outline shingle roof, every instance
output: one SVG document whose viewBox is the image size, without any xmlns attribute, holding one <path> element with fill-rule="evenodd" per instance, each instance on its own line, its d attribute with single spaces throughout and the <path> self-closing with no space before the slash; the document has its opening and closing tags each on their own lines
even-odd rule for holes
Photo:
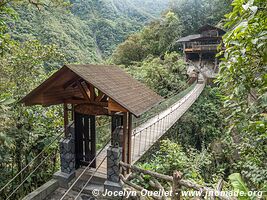
<svg viewBox="0 0 267 200">
<path fill-rule="evenodd" d="M 157 104 L 162 101 L 162 97 L 161 97 L 141 83 L 133 78 L 123 70 L 117 66 L 95 65 L 88 65 L 66 65 L 57 72 L 51 77 L 25 97 L 21 101 L 27 104 L 25 105 L 43 104 L 45 97 L 46 99 L 47 90 L 55 88 L 60 88 L 69 81 L 75 78 L 75 75 L 81 78 L 94 86 L 127 110 L 132 113 L 136 116 L 139 116 Z M 58 102 L 50 103 L 50 105 L 64 103 L 64 98 L 61 102 L 59 98 Z M 43 98 L 38 98 L 38 95 L 42 97 Z M 68 92 L 68 94 L 72 92 Z"/>
</svg>

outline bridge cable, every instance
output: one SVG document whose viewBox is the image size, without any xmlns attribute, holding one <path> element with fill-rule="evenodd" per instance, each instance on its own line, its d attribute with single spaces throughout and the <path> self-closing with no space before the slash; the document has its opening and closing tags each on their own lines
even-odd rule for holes
<svg viewBox="0 0 267 200">
<path fill-rule="evenodd" d="M 189 98 L 196 90 L 195 86 L 191 91 L 186 94 L 183 98 L 178 101 L 178 102 L 184 98 Z M 176 110 L 185 102 L 179 102 L 182 104 L 177 105 L 177 102 L 173 103 L 171 106 L 176 105 L 178 106 L 174 109 Z M 146 127 L 138 131 L 133 134 L 132 135 L 132 136 L 136 136 L 137 134 L 141 132 L 145 129 L 148 127 Z M 165 111 L 167 109 L 169 109 L 169 107 L 164 110 L 162 111 L 159 111 L 156 115 L 161 113 Z M 159 119 L 155 122 L 152 124 L 156 124 L 158 122 L 163 118 L 165 117 L 163 117 L 160 119 Z M 166 115 L 167 117 L 170 113 Z M 153 115 L 149 115 L 151 116 Z M 155 117 L 157 116 L 153 116 Z M 151 118 L 152 119 L 154 117 Z"/>
<path fill-rule="evenodd" d="M 87 181 L 81 190 L 75 198 L 74 200 L 77 200 L 86 187 L 89 183 L 97 171 L 105 160 L 106 160 L 107 156 L 104 157 L 104 158 L 95 170 L 91 176 Z"/>
<path fill-rule="evenodd" d="M 177 94 L 173 93 L 170 95 L 171 94 L 167 95 L 166 95 L 162 98 L 166 99 L 159 104 L 160 105 L 161 105 L 167 101 L 173 98 L 179 94 L 180 93 Z M 134 122 L 136 124 L 140 123 L 141 122 L 145 121 L 161 112 L 160 110 L 158 113 L 154 114 L 152 113 L 143 119 L 140 119 Z M 167 98 L 167 99 L 164 98 L 168 97 Z"/>
<path fill-rule="evenodd" d="M 156 113 L 157 114 L 153 113 L 152 113 L 143 119 L 140 119 L 134 122 L 134 124 L 140 124 L 140 122 L 143 122 L 148 120 L 154 117 L 158 114 L 162 112 L 167 109 L 169 108 L 165 108 L 164 110 L 161 110 Z M 161 105 L 160 103 L 159 106 L 162 105 L 167 101 L 175 97 L 186 90 L 186 89 L 177 94 L 172 93 L 172 95 L 165 95 L 163 98 L 169 97 L 166 99 L 162 102 L 161 101 Z M 173 106 L 176 102 L 173 102 L 175 103 L 172 103 Z M 187 90 L 189 88 L 188 86 Z M 192 88 L 191 91 L 193 90 Z"/>
<path fill-rule="evenodd" d="M 19 172 L 10 180 L 0 189 L 0 193 L 2 191 L 15 179 L 24 171 L 42 154 L 57 140 L 63 133 L 63 132 L 61 133 L 54 138 L 43 150 L 28 163 L 23 169 Z"/>
<path fill-rule="evenodd" d="M 11 179 L 0 189 L 0 193 L 1 192 L 12 182 L 22 173 L 38 158 L 55 142 L 61 135 L 62 137 L 63 132 L 62 132 L 56 136 L 40 153 L 36 156 L 25 166 Z M 112 123 L 108 123 L 103 125 L 97 127 L 97 128 L 101 128 L 111 124 Z"/>
<path fill-rule="evenodd" d="M 7 200 L 20 188 L 31 175 L 41 166 L 48 157 L 50 157 L 53 152 L 53 151 L 49 153 L 48 156 L 46 156 L 34 170 L 24 179 L 18 187 L 17 186 L 15 190 L 13 190 L 13 191 L 7 198 L 6 200 Z"/>
<path fill-rule="evenodd" d="M 69 188 L 60 199 L 61 200 L 65 199 L 64 198 L 71 190 L 83 175 L 90 167 L 91 164 L 96 160 L 97 156 L 99 156 L 109 143 L 111 140 L 110 138 L 108 141 L 104 146 L 91 161 L 88 165 L 82 172 L 78 177 Z"/>
</svg>

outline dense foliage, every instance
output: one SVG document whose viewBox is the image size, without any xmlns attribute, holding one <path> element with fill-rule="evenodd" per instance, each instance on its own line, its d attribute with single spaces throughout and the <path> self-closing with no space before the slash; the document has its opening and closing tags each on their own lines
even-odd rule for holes
<svg viewBox="0 0 267 200">
<path fill-rule="evenodd" d="M 45 65 L 56 61 L 61 58 L 61 55 L 53 45 L 42 45 L 36 41 L 29 41 L 20 43 L 15 42 L 9 46 L 9 50 L 1 59 L 0 67 L 2 75 L 0 85 L 1 94 L 0 99 L 13 99 L 14 103 L 5 108 L 8 111 L 1 110 L 1 118 L 5 119 L 0 131 L 1 135 L 0 158 L 1 166 L 0 177 L 0 182 L 1 188 L 15 175 L 49 144 L 53 137 L 62 132 L 61 128 L 62 124 L 60 109 L 55 108 L 45 109 L 40 107 L 26 108 L 17 103 L 24 95 L 39 84 L 48 75 L 45 69 Z M 17 187 L 18 183 L 26 178 L 30 170 L 34 168 L 40 162 L 41 162 L 48 153 L 52 154 L 37 172 L 29 179 L 27 179 L 25 187 L 19 189 L 11 198 L 17 198 L 21 195 L 25 194 L 33 188 L 50 178 L 50 174 L 57 169 L 57 153 L 54 145 L 41 156 L 25 171 L 15 179 L 11 186 Z M 4 198 L 10 193 L 10 185 L 3 191 L 1 191 L 1 197 Z"/>
<path fill-rule="evenodd" d="M 227 22 L 225 26 L 230 29 L 224 37 L 224 41 L 226 48 L 223 61 L 220 66 L 220 75 L 219 79 L 220 87 L 224 94 L 225 112 L 226 120 L 228 127 L 227 137 L 228 151 L 228 155 L 232 160 L 232 166 L 234 170 L 240 171 L 253 188 L 259 188 L 266 187 L 267 183 L 267 163 L 266 159 L 267 155 L 267 118 L 266 114 L 267 98 L 267 45 L 266 41 L 267 37 L 267 8 L 266 1 L 262 0 L 251 0 L 247 1 L 241 0 L 235 0 L 233 3 L 233 11 L 227 15 Z"/>
<path fill-rule="evenodd" d="M 178 38 L 185 35 L 196 33 L 199 27 L 208 24 L 215 25 L 221 21 L 223 17 L 230 9 L 231 0 L 218 0 L 214 1 L 210 0 L 173 0 L 168 12 L 164 13 L 162 19 L 153 21 L 138 33 L 131 35 L 121 44 L 116 49 L 112 56 L 112 61 L 116 64 L 129 66 L 135 62 L 139 62 L 146 58 L 150 55 L 155 56 L 162 56 L 167 51 L 172 51 L 176 48 L 175 45 Z"/>
<path fill-rule="evenodd" d="M 153 21 L 140 32 L 130 36 L 126 41 L 119 45 L 113 54 L 112 61 L 116 64 L 129 66 L 135 62 L 139 62 L 145 59 L 148 55 L 157 56 L 163 56 L 171 47 L 173 43 L 181 34 L 182 27 L 180 22 L 176 15 L 172 12 L 167 12 L 161 20 Z"/>
<path fill-rule="evenodd" d="M 170 137 L 174 141 L 183 141 L 186 146 L 190 146 L 199 150 L 207 148 L 214 144 L 219 140 L 222 135 L 223 131 L 223 117 L 221 113 L 221 109 L 222 103 L 220 99 L 219 92 L 218 88 L 207 87 L 199 98 L 192 106 L 185 115 L 181 118 L 177 124 L 173 129 L 174 131 L 170 133 Z M 213 151 L 221 150 L 214 148 Z"/>
<path fill-rule="evenodd" d="M 1 46 L 0 79 L 0 150 L 0 189 L 0 199 L 19 199 L 51 178 L 52 174 L 58 169 L 58 140 L 63 133 L 62 128 L 62 108 L 58 107 L 44 108 L 37 106 L 29 108 L 24 107 L 18 102 L 22 97 L 38 85 L 65 62 L 98 62 L 109 53 L 128 34 L 135 31 L 150 18 L 129 7 L 129 12 L 120 10 L 110 9 L 109 1 L 72 1 L 72 6 L 61 0 L 53 1 L 0 1 L 0 42 Z M 109 135 L 109 119 L 97 119 L 99 135 L 98 140 L 98 148 L 107 141 Z M 16 175 L 15 179 L 2 190 L 3 186 Z M 124 1 L 116 1 L 120 3 L 124 5 Z M 23 173 L 19 173 L 23 168 Z"/>
<path fill-rule="evenodd" d="M 72 63 L 76 62 L 83 63 L 96 63 L 103 60 L 112 53 L 113 49 L 120 43 L 130 34 L 140 29 L 142 25 L 153 18 L 146 12 L 144 13 L 137 9 L 128 1 L 116 0 L 103 0 L 99 1 L 87 0 L 89 1 L 72 0 L 68 9 L 60 7 L 42 7 L 38 10 L 29 5 L 22 5 L 16 8 L 20 18 L 14 25 L 14 37 L 19 40 L 32 39 L 36 39 L 46 44 L 48 43 L 57 44 L 66 56 L 67 62 Z M 166 7 L 159 2 L 158 10 L 162 10 Z M 154 17 L 159 17 L 160 12 Z"/>
<path fill-rule="evenodd" d="M 133 75 L 137 79 L 144 83 L 154 90 L 160 95 L 165 96 L 172 94 L 176 94 L 180 92 L 188 86 L 186 82 L 188 79 L 186 72 L 186 67 L 185 63 L 179 54 L 173 52 L 169 54 L 167 52 L 163 57 L 164 59 L 149 57 L 143 61 L 132 66 L 128 69 L 129 73 Z"/>
<path fill-rule="evenodd" d="M 218 89 L 216 88 L 207 87 L 199 98 L 185 114 L 172 128 L 163 139 L 159 152 L 155 153 L 154 161 L 145 163 L 143 166 L 162 173 L 167 173 L 171 175 L 174 170 L 179 170 L 185 174 L 185 177 L 191 178 L 197 181 L 203 182 L 205 181 L 211 183 L 221 177 L 224 177 L 225 163 L 227 161 L 222 154 L 223 148 L 220 140 L 222 137 L 223 130 L 222 115 L 220 115 L 221 103 Z"/>
<path fill-rule="evenodd" d="M 202 184 L 215 185 L 221 177 L 225 179 L 225 189 L 244 190 L 266 190 L 267 164 L 266 108 L 267 100 L 266 92 L 267 84 L 266 68 L 267 56 L 267 48 L 266 44 L 267 34 L 266 2 L 262 0 L 234 0 L 230 7 L 231 0 L 174 0 L 171 9 L 167 11 L 158 19 L 160 12 L 168 7 L 168 2 L 161 0 L 147 1 L 133 0 L 135 1 L 113 0 L 89 1 L 71 0 L 72 6 L 62 0 L 40 1 L 1 1 L 0 6 L 0 112 L 0 189 L 52 141 L 62 134 L 62 109 L 58 107 L 44 108 L 38 106 L 30 108 L 22 107 L 18 101 L 65 62 L 93 63 L 102 62 L 112 54 L 108 62 L 120 65 L 137 79 L 143 82 L 162 96 L 178 99 L 182 96 L 177 94 L 187 88 L 186 64 L 179 53 L 173 52 L 175 41 L 181 36 L 194 33 L 200 26 L 208 23 L 212 25 L 221 25 L 226 22 L 225 27 L 228 31 L 224 38 L 225 52 L 220 52 L 224 57 L 221 64 L 217 86 L 207 87 L 197 101 L 190 109 L 173 127 L 161 142 L 161 148 L 156 145 L 153 157 L 139 164 L 144 168 L 171 175 L 174 170 L 180 170 L 186 178 Z M 36 166 L 44 161 L 41 168 L 36 171 L 15 194 L 11 199 L 18 199 L 49 179 L 54 171 L 58 169 L 58 152 L 57 143 L 53 143 L 25 172 L 17 177 L 12 184 L 0 192 L 0 197 L 5 199 Z M 99 130 L 97 149 L 109 139 L 110 119 L 99 118 L 97 122 Z M 161 109 L 154 108 L 151 112 L 157 112 Z M 147 21 L 151 22 L 141 29 Z M 151 116 L 148 111 L 144 116 Z M 154 3 L 151 7 L 150 2 Z"/>
<path fill-rule="evenodd" d="M 158 172 L 171 174 L 173 170 L 178 169 L 184 173 L 187 177 L 192 178 L 190 174 L 195 174 L 192 156 L 196 155 L 201 156 L 204 165 L 202 169 L 202 162 L 198 162 L 197 165 L 200 169 L 198 175 L 194 177 L 194 181 L 214 183 L 220 178 L 230 182 L 234 190 L 242 188 L 246 193 L 250 190 L 266 191 L 266 171 L 267 165 L 266 160 L 267 154 L 266 131 L 266 90 L 267 86 L 266 77 L 266 21 L 266 2 L 262 1 L 247 1 L 237 0 L 232 3 L 233 11 L 226 15 L 226 19 L 209 14 L 200 10 L 208 7 L 198 5 L 199 1 L 187 1 L 181 6 L 186 6 L 193 2 L 197 5 L 192 7 L 201 11 L 186 15 L 181 13 L 187 9 L 180 7 L 176 12 L 181 14 L 180 18 L 181 22 L 188 25 L 187 29 L 184 28 L 184 33 L 191 32 L 204 23 L 221 19 L 226 22 L 225 28 L 229 30 L 223 39 L 226 51 L 221 53 L 224 57 L 220 66 L 220 75 L 218 79 L 219 88 L 207 89 L 192 107 L 179 121 L 170 132 L 167 138 L 172 140 L 164 140 L 159 151 L 154 154 L 154 159 L 143 163 L 141 166 Z M 217 2 L 217 6 L 213 5 L 218 9 L 224 5 Z M 243 199 L 252 199 L 255 197 L 243 197 Z M 193 19 L 204 19 L 202 20 L 191 20 Z M 177 151 L 174 151 L 174 145 Z"/>
<path fill-rule="evenodd" d="M 183 35 L 189 35 L 195 33 L 196 33 L 199 28 L 200 27 L 207 24 L 213 25 L 217 25 L 222 26 L 223 16 L 231 10 L 231 6 L 230 5 L 232 1 L 230 0 L 175 0 L 172 6 L 173 11 L 176 13 L 182 24 L 184 28 L 183 31 Z"/>
</svg>

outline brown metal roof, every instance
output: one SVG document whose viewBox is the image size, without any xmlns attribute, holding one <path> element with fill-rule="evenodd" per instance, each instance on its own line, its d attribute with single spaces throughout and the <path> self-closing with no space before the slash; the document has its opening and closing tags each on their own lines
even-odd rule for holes
<svg viewBox="0 0 267 200">
<path fill-rule="evenodd" d="M 198 29 L 198 33 L 200 33 L 200 35 L 203 31 L 212 30 L 218 30 L 221 36 L 222 35 L 226 33 L 223 29 L 222 29 L 215 26 L 214 26 L 207 24 L 203 26 Z"/>
<path fill-rule="evenodd" d="M 188 42 L 193 41 L 201 39 L 208 39 L 215 38 L 213 39 L 220 38 L 221 38 L 222 35 L 225 34 L 225 31 L 217 27 L 213 26 L 206 24 L 208 25 L 205 25 L 199 28 L 198 33 L 200 34 L 194 34 L 183 37 L 176 41 L 179 43 L 186 42 Z M 209 36 L 209 37 L 202 35 L 202 32 L 207 30 L 218 30 L 220 34 L 220 36 L 219 37 L 215 37 Z"/>
<path fill-rule="evenodd" d="M 185 37 L 183 37 L 176 41 L 179 43 L 180 42 L 188 42 L 194 39 L 196 39 L 201 38 L 201 34 L 195 34 L 193 35 L 189 35 Z"/>
<path fill-rule="evenodd" d="M 139 116 L 163 100 L 162 98 L 143 84 L 133 78 L 123 70 L 117 66 L 95 65 L 88 65 L 66 65 L 63 67 L 38 87 L 20 101 L 28 105 L 34 105 L 39 104 L 48 106 L 67 102 L 67 99 L 73 98 L 74 93 L 76 98 L 82 96 L 76 88 L 72 87 L 67 89 L 63 86 L 74 80 L 80 78 L 95 87 L 121 106 L 136 116 Z"/>
</svg>

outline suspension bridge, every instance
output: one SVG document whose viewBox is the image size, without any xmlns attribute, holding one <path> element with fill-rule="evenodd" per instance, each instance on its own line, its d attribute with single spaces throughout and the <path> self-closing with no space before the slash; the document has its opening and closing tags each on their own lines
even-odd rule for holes
<svg viewBox="0 0 267 200">
<path fill-rule="evenodd" d="M 187 94 L 182 98 L 165 110 L 159 113 L 134 129 L 132 135 L 132 159 L 131 163 L 133 164 L 139 160 L 153 145 L 156 142 L 174 125 L 183 114 L 187 111 L 200 95 L 204 88 L 205 84 L 198 84 Z M 100 165 L 98 172 L 105 176 L 107 172 L 107 165 L 106 160 Z M 106 151 L 102 152 L 97 159 L 99 164 L 106 156 Z M 104 148 L 108 149 L 108 145 Z"/>
<path fill-rule="evenodd" d="M 137 92 L 141 93 L 137 105 L 132 99 L 124 98 L 126 95 L 116 99 L 110 92 L 116 93 L 116 91 L 106 91 L 99 82 L 94 81 L 92 77 L 84 77 L 80 73 L 78 77 L 73 75 L 73 72 L 77 73 L 76 68 L 68 67 L 72 70 L 72 74 L 68 74 L 68 70 L 64 69 L 46 81 L 39 87 L 27 96 L 23 101 L 26 105 L 32 105 L 36 104 L 49 105 L 69 102 L 67 103 L 82 105 L 82 109 L 76 105 L 77 112 L 83 113 L 82 117 L 79 115 L 75 116 L 75 134 L 74 138 L 65 128 L 65 139 L 61 145 L 61 149 L 67 146 L 68 152 L 61 152 L 61 172 L 53 179 L 28 195 L 23 199 L 90 199 L 90 194 L 93 189 L 98 189 L 102 191 L 106 188 L 113 189 L 119 186 L 119 175 L 121 171 L 119 164 L 120 160 L 133 164 L 137 162 L 179 119 L 191 106 L 198 98 L 202 92 L 205 86 L 204 78 L 200 75 L 198 83 L 185 95 L 170 106 L 142 123 L 136 127 L 132 128 L 131 114 L 113 115 L 111 129 L 114 134 L 119 127 L 122 127 L 117 135 L 112 134 L 111 139 L 105 144 L 101 150 L 96 151 L 95 146 L 95 118 L 91 115 L 85 115 L 86 113 L 95 114 L 110 114 L 116 112 L 127 112 L 132 113 L 136 116 L 140 116 L 143 110 L 145 110 L 161 100 L 158 96 L 137 83 L 133 82 L 125 88 L 133 88 L 133 95 L 137 98 Z M 61 81 L 59 85 L 55 85 L 55 80 L 64 75 L 69 80 Z M 50 91 L 55 89 L 48 85 L 53 82 L 56 89 L 48 94 L 46 89 L 44 93 L 43 88 L 49 88 Z M 120 78 L 119 85 L 124 81 L 129 82 L 129 76 Z M 108 107 L 108 112 L 98 106 L 96 113 L 95 107 L 103 104 Z M 66 123 L 68 118 L 66 116 L 69 110 L 67 106 L 64 106 L 65 110 L 64 118 Z M 16 194 L 17 188 L 10 193 L 7 199 L 15 199 L 11 197 Z M 85 86 L 83 80 L 87 80 L 91 85 Z M 94 70 L 98 70 L 94 67 L 90 67 L 90 73 Z M 107 85 L 112 85 L 115 79 L 112 79 L 112 83 L 105 85 L 110 89 Z M 85 100 L 90 101 L 90 104 L 84 104 Z M 59 97 L 65 97 L 61 103 Z M 77 138 L 77 132 L 83 133 Z M 75 100 L 72 95 L 70 99 L 70 93 L 75 95 Z M 64 92 L 57 89 L 64 88 Z M 130 92 L 126 89 L 129 97 Z M 77 89 L 82 92 L 78 94 Z M 110 67 L 108 73 L 110 77 Z M 92 98 L 96 101 L 92 103 Z M 77 144 L 77 140 L 82 142 Z M 107 77 L 105 77 L 105 82 L 107 81 Z M 43 96 L 40 99 L 38 95 Z M 19 187 L 23 186 L 22 182 Z M 116 69 L 112 69 L 117 73 Z M 139 103 L 142 99 L 143 103 Z M 44 98 L 45 94 L 48 97 Z M 142 89 L 143 93 L 139 91 Z M 93 104 L 94 107 L 89 106 Z"/>
<path fill-rule="evenodd" d="M 134 129 L 132 133 L 132 162 L 133 164 L 139 160 L 170 128 L 177 122 L 180 118 L 191 106 L 198 98 L 202 92 L 206 84 L 202 83 L 200 84 L 196 84 L 194 88 L 187 94 L 182 98 L 165 110 L 159 113 Z M 103 150 L 96 158 L 97 169 L 92 170 L 89 168 L 81 168 L 77 170 L 76 177 L 76 181 L 72 188 L 68 191 L 64 188 L 59 188 L 50 195 L 47 199 L 61 199 L 64 195 L 64 199 L 78 199 L 78 196 L 89 197 L 92 190 L 97 188 L 100 191 L 104 191 L 104 187 L 101 183 L 101 180 L 95 181 L 90 182 L 86 184 L 87 180 L 92 180 L 92 178 L 98 177 L 98 179 L 102 177 L 102 184 L 107 174 L 107 151 L 109 144 L 103 148 Z M 78 193 L 82 191 L 82 193 Z"/>
</svg>

